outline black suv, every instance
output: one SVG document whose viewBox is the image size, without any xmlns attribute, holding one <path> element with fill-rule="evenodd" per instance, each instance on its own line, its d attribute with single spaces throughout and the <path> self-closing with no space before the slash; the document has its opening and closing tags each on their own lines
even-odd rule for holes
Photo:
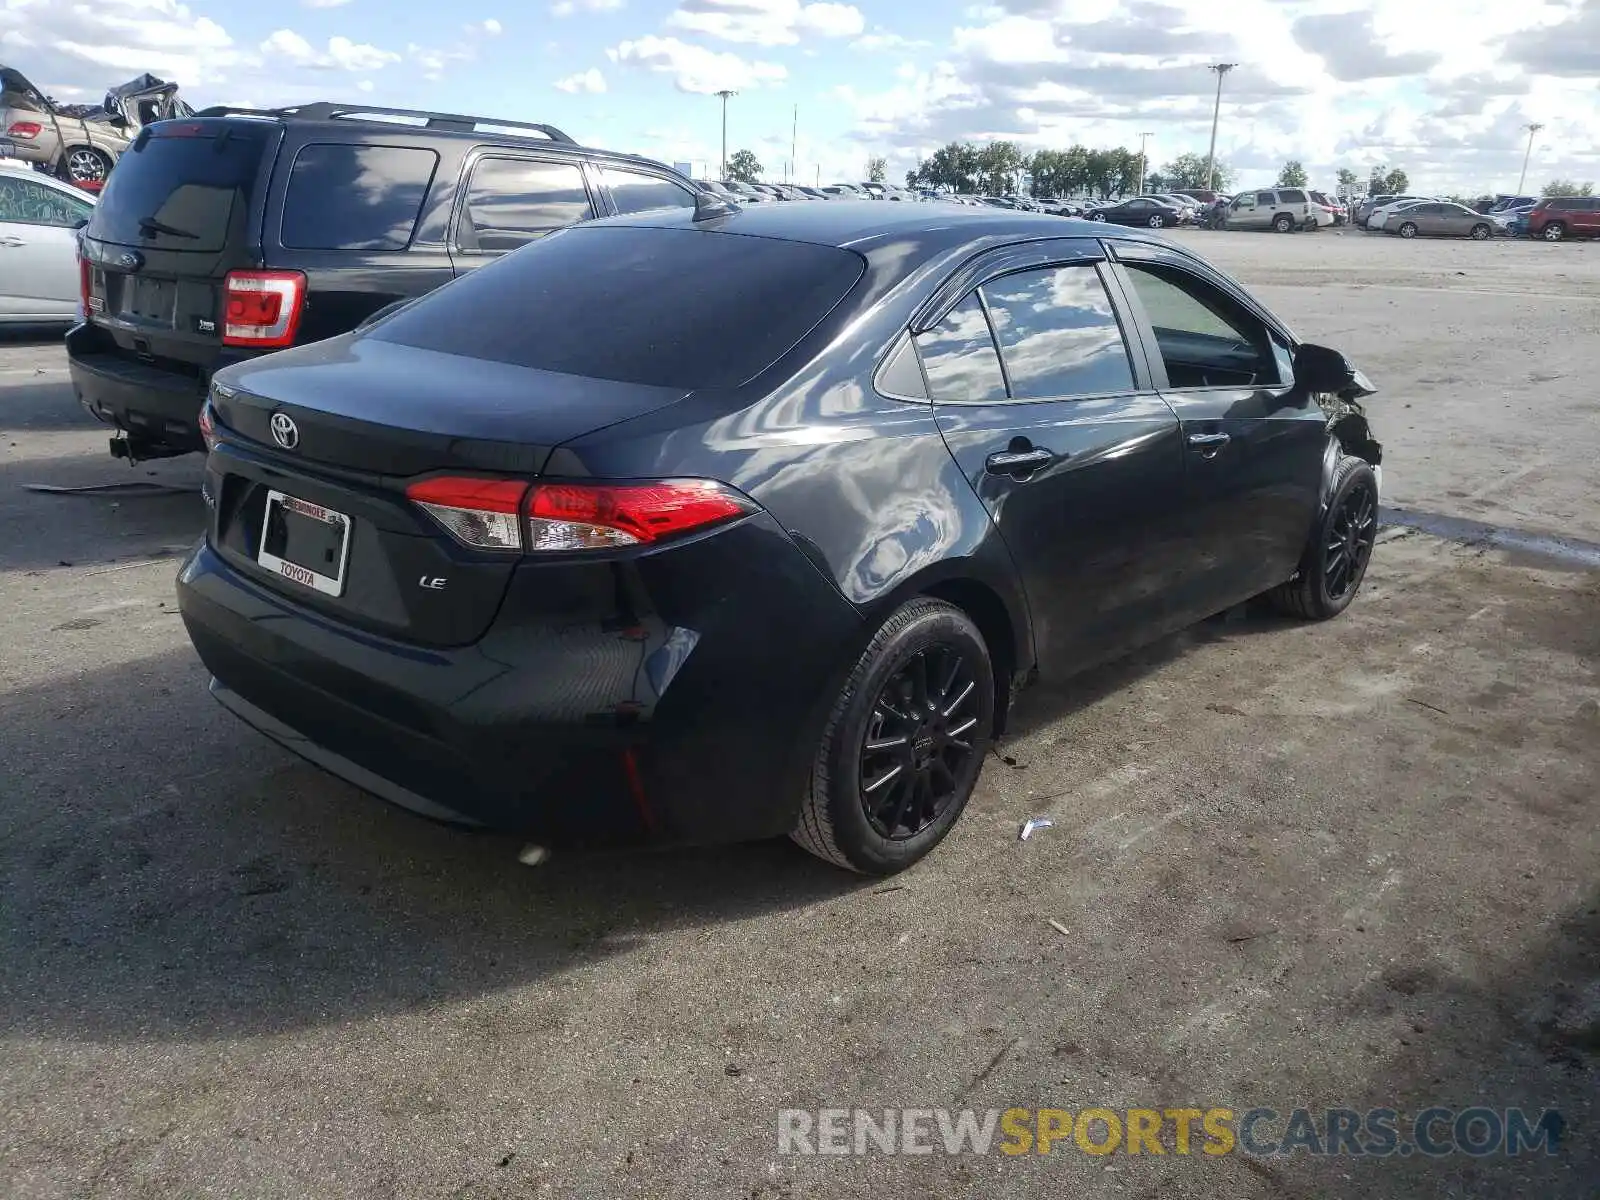
<svg viewBox="0 0 1600 1200">
<path fill-rule="evenodd" d="M 694 207 L 697 188 L 691 181 L 653 160 L 583 147 L 556 127 L 428 112 L 320 103 L 272 111 L 217 108 L 147 127 L 125 152 L 84 233 L 80 279 L 86 320 L 67 337 L 71 376 L 79 400 L 93 416 L 118 428 L 111 454 L 136 460 L 194 452 L 205 446 L 197 420 L 213 373 L 241 360 L 350 331 L 380 309 L 406 301 L 554 230 L 595 217 L 667 207 Z"/>
</svg>

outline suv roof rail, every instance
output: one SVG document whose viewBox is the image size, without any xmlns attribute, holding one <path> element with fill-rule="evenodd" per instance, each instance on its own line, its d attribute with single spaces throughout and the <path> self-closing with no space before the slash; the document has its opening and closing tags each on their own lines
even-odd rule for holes
<svg viewBox="0 0 1600 1200">
<path fill-rule="evenodd" d="M 493 127 L 534 132 L 553 142 L 569 145 L 578 144 L 571 136 L 553 125 L 431 111 L 358 104 L 345 104 L 324 101 L 270 110 L 225 106 L 208 108 L 194 115 L 209 117 L 234 115 L 301 118 L 307 120 L 363 120 L 401 117 L 416 120 L 424 128 L 463 132 L 493 132 Z"/>
</svg>

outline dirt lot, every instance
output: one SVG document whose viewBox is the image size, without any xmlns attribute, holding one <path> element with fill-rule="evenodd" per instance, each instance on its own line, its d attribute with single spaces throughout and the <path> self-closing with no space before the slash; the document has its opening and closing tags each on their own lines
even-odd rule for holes
<svg viewBox="0 0 1600 1200">
<path fill-rule="evenodd" d="M 1593 1197 L 1600 1172 L 1595 1073 L 1600 1060 L 1600 573 L 1580 565 L 1600 536 L 1594 462 L 1600 455 L 1600 245 L 1406 243 L 1326 233 L 1181 235 L 1252 284 L 1304 334 L 1348 349 L 1383 387 L 1373 418 L 1391 453 L 1384 483 L 1413 524 L 1462 518 L 1463 542 L 1396 525 L 1385 533 L 1363 596 L 1342 620 L 1313 628 L 1249 613 L 1220 618 L 1056 692 L 1030 695 L 964 820 L 934 858 L 888 885 L 844 877 L 781 843 L 714 851 L 560 857 L 537 872 L 516 865 L 514 842 L 442 830 L 379 804 L 279 752 L 214 706 L 172 607 L 174 557 L 202 525 L 197 494 L 39 495 L 21 484 L 198 483 L 194 461 L 126 469 L 71 401 L 59 348 L 12 336 L 0 345 L 0 1193 L 6 1196 L 858 1196 Z M 1561 1109 L 1568 1132 L 1556 1157 L 1087 1156 L 1064 1142 L 1049 1156 L 803 1158 L 776 1154 L 776 1110 L 789 1107 L 1391 1107 L 1410 1114 L 1428 1106 Z M 1492 526 L 1571 538 L 1567 558 L 1489 548 Z M 1056 825 L 1020 843 L 1018 822 L 1043 813 Z"/>
</svg>

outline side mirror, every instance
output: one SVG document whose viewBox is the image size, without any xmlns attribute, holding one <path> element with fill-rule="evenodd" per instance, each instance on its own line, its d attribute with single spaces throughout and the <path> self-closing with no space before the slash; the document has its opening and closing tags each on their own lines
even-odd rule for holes
<svg viewBox="0 0 1600 1200">
<path fill-rule="evenodd" d="M 1352 365 L 1340 351 L 1306 342 L 1295 349 L 1293 366 L 1296 384 L 1313 394 L 1334 394 L 1353 399 L 1374 394 L 1376 389 L 1359 370 Z"/>
<path fill-rule="evenodd" d="M 82 231 L 89 223 L 89 218 L 83 217 L 75 221 L 71 228 L 75 231 Z"/>
</svg>

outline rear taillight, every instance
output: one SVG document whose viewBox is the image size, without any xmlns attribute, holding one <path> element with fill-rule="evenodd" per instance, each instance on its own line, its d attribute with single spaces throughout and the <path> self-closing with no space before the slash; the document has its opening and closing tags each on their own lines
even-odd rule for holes
<svg viewBox="0 0 1600 1200">
<path fill-rule="evenodd" d="M 521 551 L 523 544 L 520 512 L 528 486 L 525 482 L 475 478 L 439 477 L 414 482 L 407 487 L 407 497 L 416 503 L 457 540 L 476 549 Z"/>
<path fill-rule="evenodd" d="M 231 271 L 226 277 L 225 288 L 223 344 L 277 349 L 292 344 L 299 325 L 305 298 L 306 278 L 300 271 Z"/>
<path fill-rule="evenodd" d="M 574 483 L 536 484 L 528 497 L 529 551 L 591 550 L 649 543 L 749 514 L 755 508 L 743 495 L 712 481 L 681 480 L 641 484 L 598 485 Z"/>
<path fill-rule="evenodd" d="M 17 121 L 10 124 L 5 132 L 8 137 L 24 140 L 32 140 L 37 138 L 43 128 L 41 123 L 29 121 Z"/>
<path fill-rule="evenodd" d="M 457 540 L 476 549 L 539 552 L 603 550 L 646 544 L 701 529 L 755 512 L 755 506 L 742 494 L 712 481 L 683 480 L 638 484 L 537 483 L 464 477 L 437 477 L 411 483 L 406 494 Z"/>
<path fill-rule="evenodd" d="M 208 452 L 216 447 L 217 440 L 213 410 L 209 400 L 203 403 L 199 414 L 198 425 L 200 434 Z"/>
<path fill-rule="evenodd" d="M 80 252 L 78 259 L 80 282 L 80 300 L 82 308 L 82 319 L 87 320 L 90 313 L 95 310 L 93 304 L 93 268 L 91 264 Z"/>
</svg>

